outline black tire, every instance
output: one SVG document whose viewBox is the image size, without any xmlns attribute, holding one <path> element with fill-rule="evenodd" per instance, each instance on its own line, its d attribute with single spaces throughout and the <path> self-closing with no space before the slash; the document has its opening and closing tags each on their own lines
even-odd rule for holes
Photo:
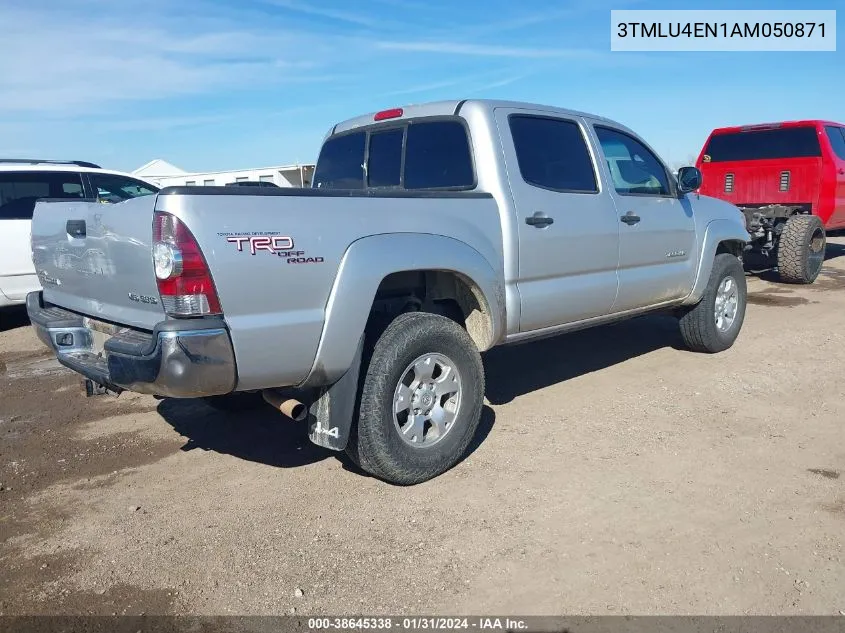
<svg viewBox="0 0 845 633">
<path fill-rule="evenodd" d="M 680 331 L 685 344 L 692 351 L 707 353 L 718 353 L 731 347 L 739 334 L 744 320 L 747 302 L 747 286 L 743 266 L 736 256 L 726 253 L 716 255 L 710 277 L 704 293 L 698 304 L 684 310 L 679 317 Z M 735 314 L 732 324 L 724 331 L 717 326 L 716 314 L 716 298 L 721 284 L 730 277 L 736 285 L 737 300 Z"/>
<path fill-rule="evenodd" d="M 801 284 L 812 284 L 818 276 L 823 265 L 826 245 L 826 236 L 823 224 L 818 216 L 812 215 L 793 215 L 786 223 L 780 236 L 777 251 L 778 274 L 781 280 L 786 283 Z"/>
<path fill-rule="evenodd" d="M 388 482 L 401 485 L 418 484 L 444 473 L 461 459 L 475 434 L 482 412 L 485 387 L 484 371 L 479 352 L 467 332 L 452 320 L 443 316 L 427 313 L 415 312 L 400 315 L 389 324 L 373 344 L 362 383 L 358 415 L 346 450 L 353 462 L 367 472 Z M 443 355 L 454 364 L 461 379 L 460 401 L 454 421 L 442 437 L 430 446 L 413 447 L 402 439 L 393 414 L 395 392 L 409 365 L 417 359 L 428 354 Z"/>
<path fill-rule="evenodd" d="M 203 400 L 206 405 L 218 411 L 228 413 L 234 413 L 242 411 L 254 410 L 266 405 L 260 393 L 240 392 L 215 396 L 204 397 Z"/>
</svg>

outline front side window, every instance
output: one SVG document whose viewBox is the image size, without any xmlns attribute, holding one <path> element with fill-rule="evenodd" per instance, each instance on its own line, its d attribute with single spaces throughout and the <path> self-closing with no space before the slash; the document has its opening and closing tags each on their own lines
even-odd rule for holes
<svg viewBox="0 0 845 633">
<path fill-rule="evenodd" d="M 105 203 L 116 203 L 131 199 L 156 193 L 158 189 L 134 179 L 122 176 L 108 174 L 90 173 L 89 178 L 92 186 L 97 192 L 99 201 Z"/>
<path fill-rule="evenodd" d="M 610 171 L 613 183 L 617 192 L 624 195 L 648 195 L 667 196 L 671 194 L 667 172 L 660 160 L 638 140 L 620 131 L 609 128 L 596 126 L 595 130 Z"/>
<path fill-rule="evenodd" d="M 596 193 L 598 189 L 594 168 L 583 134 L 578 124 L 568 120 L 526 115 L 515 115 L 510 117 L 510 127 L 520 171 L 524 181 L 535 186 L 561 192 L 582 193 Z"/>
<path fill-rule="evenodd" d="M 317 188 L 338 189 L 364 189 L 364 165 L 366 142 L 366 134 L 362 132 L 356 132 L 333 137 L 327 140 L 322 146 L 313 178 L 313 186 Z"/>
<path fill-rule="evenodd" d="M 838 158 L 845 160 L 845 129 L 833 126 L 826 126 L 825 129 L 833 150 Z"/>
<path fill-rule="evenodd" d="M 31 219 L 33 214 L 36 201 L 42 198 L 73 199 L 79 199 L 84 197 L 82 181 L 79 173 L 69 172 L 48 172 L 35 171 L 31 172 L 0 172 L 0 219 Z"/>
</svg>

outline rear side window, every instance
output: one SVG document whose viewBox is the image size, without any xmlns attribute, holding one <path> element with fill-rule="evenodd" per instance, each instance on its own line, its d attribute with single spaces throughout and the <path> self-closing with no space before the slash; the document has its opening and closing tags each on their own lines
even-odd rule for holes
<svg viewBox="0 0 845 633">
<path fill-rule="evenodd" d="M 313 182 L 313 186 L 318 188 L 341 189 L 364 189 L 364 162 L 366 142 L 366 136 L 365 132 L 345 134 L 328 139 L 322 146 L 315 171 Z"/>
<path fill-rule="evenodd" d="M 459 121 L 433 121 L 409 125 L 407 132 L 405 162 L 404 185 L 406 189 L 461 188 L 473 187 L 474 181 L 472 158 L 466 130 Z"/>
<path fill-rule="evenodd" d="M 158 189 L 149 186 L 137 180 L 121 176 L 106 174 L 89 173 L 89 177 L 91 185 L 97 192 L 98 200 L 104 203 L 116 203 L 133 198 L 149 195 L 156 193 Z"/>
<path fill-rule="evenodd" d="M 510 128 L 522 177 L 528 183 L 539 187 L 563 192 L 584 193 L 594 193 L 598 191 L 596 177 L 592 161 L 581 129 L 574 121 L 533 116 L 514 115 L 510 117 Z"/>
<path fill-rule="evenodd" d="M 710 140 L 704 153 L 704 162 L 750 161 L 755 160 L 812 157 L 821 157 L 821 149 L 816 129 L 812 127 L 795 127 L 739 132 L 714 135 Z"/>
<path fill-rule="evenodd" d="M 67 172 L 0 172 L 0 219 L 31 219 L 36 201 L 41 198 L 75 199 L 84 198 L 82 181 L 79 173 Z"/>
<path fill-rule="evenodd" d="M 833 150 L 838 158 L 845 160 L 845 129 L 833 126 L 826 126 L 825 129 Z"/>
<path fill-rule="evenodd" d="M 404 130 L 401 128 L 371 133 L 370 138 L 369 151 L 367 167 L 367 179 L 369 187 L 396 187 L 400 186 Z"/>
</svg>

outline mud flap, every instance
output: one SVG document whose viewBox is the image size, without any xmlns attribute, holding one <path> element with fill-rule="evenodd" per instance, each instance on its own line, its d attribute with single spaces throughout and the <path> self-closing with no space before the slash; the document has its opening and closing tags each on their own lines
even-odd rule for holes
<svg viewBox="0 0 845 633">
<path fill-rule="evenodd" d="M 364 340 L 363 335 L 359 342 L 351 367 L 340 379 L 331 386 L 322 388 L 319 396 L 309 409 L 309 438 L 313 443 L 331 450 L 340 451 L 346 449 L 355 413 Z"/>
</svg>

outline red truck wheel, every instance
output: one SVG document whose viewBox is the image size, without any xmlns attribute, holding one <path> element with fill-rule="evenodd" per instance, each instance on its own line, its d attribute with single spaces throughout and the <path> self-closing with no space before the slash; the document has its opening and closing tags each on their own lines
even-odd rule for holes
<svg viewBox="0 0 845 633">
<path fill-rule="evenodd" d="M 826 246 L 826 237 L 823 224 L 818 216 L 812 215 L 793 215 L 786 223 L 779 239 L 777 254 L 779 278 L 785 283 L 804 284 L 812 284 L 818 276 L 824 262 Z"/>
</svg>

